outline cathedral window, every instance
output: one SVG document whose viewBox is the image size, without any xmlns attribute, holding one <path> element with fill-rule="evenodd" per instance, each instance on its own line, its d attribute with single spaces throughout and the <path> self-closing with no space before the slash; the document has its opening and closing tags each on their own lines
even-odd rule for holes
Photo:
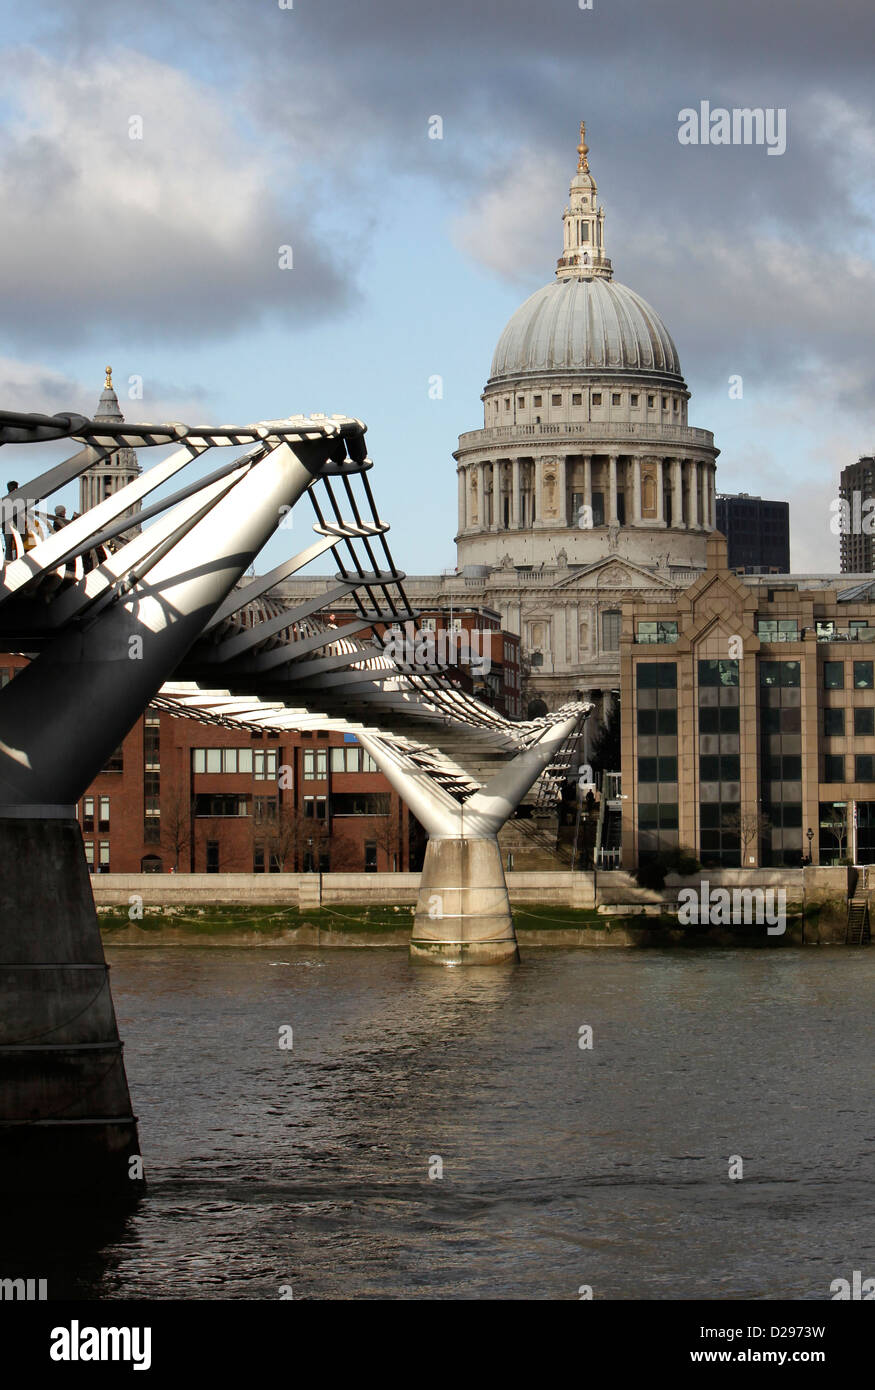
<svg viewBox="0 0 875 1390">
<path fill-rule="evenodd" d="M 602 392 L 593 392 L 592 397 L 592 404 L 595 406 L 601 406 L 602 402 Z"/>
<path fill-rule="evenodd" d="M 518 408 L 524 408 L 525 402 L 525 396 L 518 396 Z"/>
<path fill-rule="evenodd" d="M 653 408 L 655 405 L 655 395 L 648 395 L 647 400 L 647 404 L 649 408 Z"/>
<path fill-rule="evenodd" d="M 542 404 L 542 395 L 535 395 L 533 399 L 533 403 L 536 408 L 540 408 Z"/>
<path fill-rule="evenodd" d="M 511 401 L 510 397 L 506 397 L 504 403 L 505 407 L 505 411 L 509 411 L 511 407 Z"/>
<path fill-rule="evenodd" d="M 668 399 L 665 395 L 662 398 L 662 407 L 664 410 L 668 408 Z"/>
<path fill-rule="evenodd" d="M 633 407 L 637 407 L 639 403 L 639 397 L 637 393 L 632 393 L 630 397 L 630 405 Z"/>
<path fill-rule="evenodd" d="M 553 406 L 561 406 L 562 402 L 562 398 L 561 394 L 557 394 L 553 393 L 551 400 Z"/>
<path fill-rule="evenodd" d="M 582 393 L 572 393 L 572 405 L 580 406 L 582 403 Z"/>
<path fill-rule="evenodd" d="M 619 651 L 621 621 L 621 610 L 605 610 L 602 614 L 602 651 Z"/>
<path fill-rule="evenodd" d="M 621 404 L 621 397 L 620 393 L 612 393 L 612 405 L 617 406 Z"/>
<path fill-rule="evenodd" d="M 589 233 L 589 223 L 581 223 L 581 240 L 584 242 L 589 242 L 590 238 Z"/>
</svg>

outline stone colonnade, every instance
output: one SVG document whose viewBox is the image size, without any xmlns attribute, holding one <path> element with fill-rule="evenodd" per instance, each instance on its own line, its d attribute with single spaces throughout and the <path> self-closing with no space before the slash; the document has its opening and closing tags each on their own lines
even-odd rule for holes
<svg viewBox="0 0 875 1390">
<path fill-rule="evenodd" d="M 619 498 L 624 497 L 624 524 L 699 530 L 716 530 L 716 467 L 713 460 L 686 455 L 612 454 L 532 457 L 516 456 L 459 464 L 459 531 L 498 531 L 571 526 L 578 524 L 580 507 L 588 507 L 592 525 L 619 523 Z M 594 506 L 594 496 L 601 496 L 601 511 Z"/>
</svg>

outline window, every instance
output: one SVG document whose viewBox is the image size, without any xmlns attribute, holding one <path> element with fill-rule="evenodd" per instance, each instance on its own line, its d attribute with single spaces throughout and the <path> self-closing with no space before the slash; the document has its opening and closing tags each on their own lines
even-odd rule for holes
<svg viewBox="0 0 875 1390">
<path fill-rule="evenodd" d="M 89 872 L 94 872 L 94 842 L 89 840 L 84 842 L 84 849 L 86 862 Z"/>
<path fill-rule="evenodd" d="M 346 746 L 331 748 L 331 769 L 333 773 L 348 773 L 371 772 L 378 770 L 375 762 L 365 750 L 358 746 Z"/>
<path fill-rule="evenodd" d="M 230 817 L 234 818 L 245 817 L 249 816 L 249 799 L 236 793 L 230 794 L 205 793 L 207 794 L 196 794 L 194 800 L 194 813 L 196 817 L 226 818 Z"/>
<path fill-rule="evenodd" d="M 854 661 L 854 688 L 859 689 L 871 689 L 873 686 L 873 661 Z"/>
<path fill-rule="evenodd" d="M 672 643 L 678 641 L 678 625 L 676 621 L 664 621 L 660 622 L 638 622 L 637 639 L 638 644 L 659 643 Z"/>
<path fill-rule="evenodd" d="M 872 736 L 875 732 L 875 710 L 871 707 L 859 707 L 854 709 L 854 736 Z"/>
<path fill-rule="evenodd" d="M 276 820 L 278 809 L 278 797 L 254 797 L 254 819 L 257 821 Z"/>
<path fill-rule="evenodd" d="M 873 766 L 875 759 L 872 754 L 859 754 L 855 756 L 855 781 L 860 782 L 871 782 L 875 777 L 875 770 Z"/>
<path fill-rule="evenodd" d="M 592 406 L 601 406 L 602 402 L 602 392 L 592 392 Z"/>
<path fill-rule="evenodd" d="M 99 841 L 98 848 L 98 865 L 100 872 L 109 872 L 110 864 L 110 845 L 108 841 Z"/>
<path fill-rule="evenodd" d="M 542 397 L 539 393 L 533 396 L 533 403 L 535 407 L 541 407 L 542 403 Z"/>
<path fill-rule="evenodd" d="M 253 872 L 258 873 L 265 873 L 265 853 L 263 844 L 257 844 L 254 846 L 253 861 Z"/>
<path fill-rule="evenodd" d="M 553 393 L 551 397 L 551 404 L 554 406 L 561 406 L 562 402 L 562 395 L 557 393 Z"/>
<path fill-rule="evenodd" d="M 845 732 L 845 713 L 843 708 L 824 708 L 824 735 L 828 737 L 843 737 Z"/>
<path fill-rule="evenodd" d="M 518 396 L 518 407 L 522 409 L 525 405 L 525 396 Z"/>
<path fill-rule="evenodd" d="M 375 816 L 388 816 L 390 812 L 390 796 L 388 792 L 355 792 L 353 793 L 336 793 L 333 797 L 333 815 L 338 816 L 370 815 Z"/>
<path fill-rule="evenodd" d="M 700 660 L 698 664 L 699 686 L 739 686 L 739 668 L 737 659 L 715 660 Z"/>
<path fill-rule="evenodd" d="M 102 833 L 108 833 L 110 826 L 110 800 L 109 796 L 99 796 L 99 811 L 98 830 Z"/>
<path fill-rule="evenodd" d="M 668 399 L 665 395 L 662 398 L 662 406 L 663 410 L 668 409 Z"/>
<path fill-rule="evenodd" d="M 572 405 L 580 406 L 582 403 L 582 393 L 572 393 Z"/>
<path fill-rule="evenodd" d="M 327 750 L 306 750 L 303 755 L 304 780 L 324 780 L 327 776 Z"/>
<path fill-rule="evenodd" d="M 776 642 L 799 641 L 798 623 L 796 619 L 758 619 L 758 627 L 757 634 L 760 640 L 769 643 Z"/>
<path fill-rule="evenodd" d="M 639 395 L 636 393 L 632 393 L 630 396 L 630 405 L 633 407 L 637 407 L 639 403 Z"/>
<path fill-rule="evenodd" d="M 210 840 L 206 842 L 206 873 L 219 873 L 219 842 Z"/>
<path fill-rule="evenodd" d="M 84 832 L 94 832 L 94 821 L 95 801 L 93 796 L 83 798 L 83 818 L 82 827 Z"/>
<path fill-rule="evenodd" d="M 647 404 L 649 408 L 654 408 L 655 404 L 655 395 L 648 395 L 647 400 Z"/>
<path fill-rule="evenodd" d="M 364 845 L 364 868 L 365 872 L 377 872 L 377 845 L 375 841 L 366 841 Z"/>
<path fill-rule="evenodd" d="M 607 610 L 602 613 L 602 651 L 619 651 L 621 623 L 621 610 Z"/>
<path fill-rule="evenodd" d="M 505 397 L 504 403 L 505 411 L 509 412 L 511 407 L 511 401 L 510 397 Z"/>
<path fill-rule="evenodd" d="M 840 689 L 844 688 L 844 663 L 839 661 L 826 661 L 823 667 L 823 683 L 825 689 Z"/>
<path fill-rule="evenodd" d="M 308 796 L 304 798 L 304 814 L 306 818 L 321 820 L 327 820 L 327 798 L 324 796 Z"/>
<path fill-rule="evenodd" d="M 436 632 L 436 618 L 432 617 L 427 617 L 420 620 L 420 627 L 422 631 L 432 632 Z"/>
<path fill-rule="evenodd" d="M 673 398 L 673 409 L 676 413 L 679 408 L 679 403 L 677 398 Z"/>
<path fill-rule="evenodd" d="M 261 780 L 276 781 L 278 773 L 278 752 L 275 748 L 271 750 L 255 750 L 254 755 L 253 767 L 255 780 Z M 324 760 L 324 754 L 316 753 L 315 758 Z M 305 760 L 308 756 L 313 757 L 313 753 L 305 754 Z"/>
<path fill-rule="evenodd" d="M 612 405 L 617 406 L 621 404 L 621 393 L 612 393 Z"/>
<path fill-rule="evenodd" d="M 251 775 L 253 768 L 253 749 L 248 748 L 201 748 L 192 750 L 192 770 L 194 774 L 215 774 L 219 773 Z M 264 754 L 256 754 L 257 757 Z"/>
<path fill-rule="evenodd" d="M 824 782 L 844 782 L 844 757 L 840 755 L 827 754 L 824 758 Z"/>
<path fill-rule="evenodd" d="M 122 772 L 124 768 L 123 747 L 119 746 L 110 756 L 102 768 L 102 772 Z"/>
</svg>

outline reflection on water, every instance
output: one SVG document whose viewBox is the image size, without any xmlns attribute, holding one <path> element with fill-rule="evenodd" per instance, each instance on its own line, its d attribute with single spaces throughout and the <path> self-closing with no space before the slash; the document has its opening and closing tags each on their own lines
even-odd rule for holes
<svg viewBox="0 0 875 1390">
<path fill-rule="evenodd" d="M 870 1264 L 873 1121 L 869 1115 L 872 952 L 848 949 L 672 952 L 529 951 L 521 967 L 477 969 L 410 968 L 404 950 L 366 949 L 311 952 L 283 947 L 278 952 L 201 949 L 111 950 L 113 988 L 150 1187 L 135 1213 L 93 1235 L 55 1224 L 39 1257 L 50 1266 L 50 1293 L 100 1298 L 278 1298 L 280 1285 L 292 1285 L 295 1298 L 574 1298 L 581 1283 L 608 1298 L 827 1298 L 831 1279 Z M 595 1030 L 591 1052 L 577 1046 L 583 1023 Z M 729 1159 L 744 1159 L 744 1180 L 728 1179 Z M 293 1028 L 293 1050 L 277 1046 L 284 1025 Z M 428 1178 L 433 1156 L 443 1162 L 443 1178 Z"/>
</svg>

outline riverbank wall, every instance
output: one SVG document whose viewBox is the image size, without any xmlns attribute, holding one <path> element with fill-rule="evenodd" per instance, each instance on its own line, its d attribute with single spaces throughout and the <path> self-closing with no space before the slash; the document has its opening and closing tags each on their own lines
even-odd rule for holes
<svg viewBox="0 0 875 1390">
<path fill-rule="evenodd" d="M 521 944 L 611 947 L 683 944 L 843 944 L 846 924 L 848 895 L 855 881 L 854 869 L 813 866 L 802 869 L 725 870 L 686 877 L 669 876 L 661 893 L 640 888 L 631 875 L 621 872 L 509 872 L 507 883 Z M 242 874 L 100 875 L 92 878 L 93 894 L 109 940 L 117 944 L 175 944 L 195 940 L 200 944 L 401 945 L 409 939 L 412 908 L 417 898 L 419 874 Z M 718 889 L 784 890 L 787 931 L 770 935 L 762 925 L 726 925 L 716 920 L 682 927 L 677 920 L 679 894 L 686 888 L 701 896 L 703 884 L 712 897 Z M 219 907 L 233 920 L 235 909 L 256 911 L 263 920 L 235 931 L 227 923 L 212 933 L 208 921 Z M 399 910 L 398 922 L 388 920 L 385 913 Z M 150 928 L 138 926 L 147 917 Z"/>
</svg>

